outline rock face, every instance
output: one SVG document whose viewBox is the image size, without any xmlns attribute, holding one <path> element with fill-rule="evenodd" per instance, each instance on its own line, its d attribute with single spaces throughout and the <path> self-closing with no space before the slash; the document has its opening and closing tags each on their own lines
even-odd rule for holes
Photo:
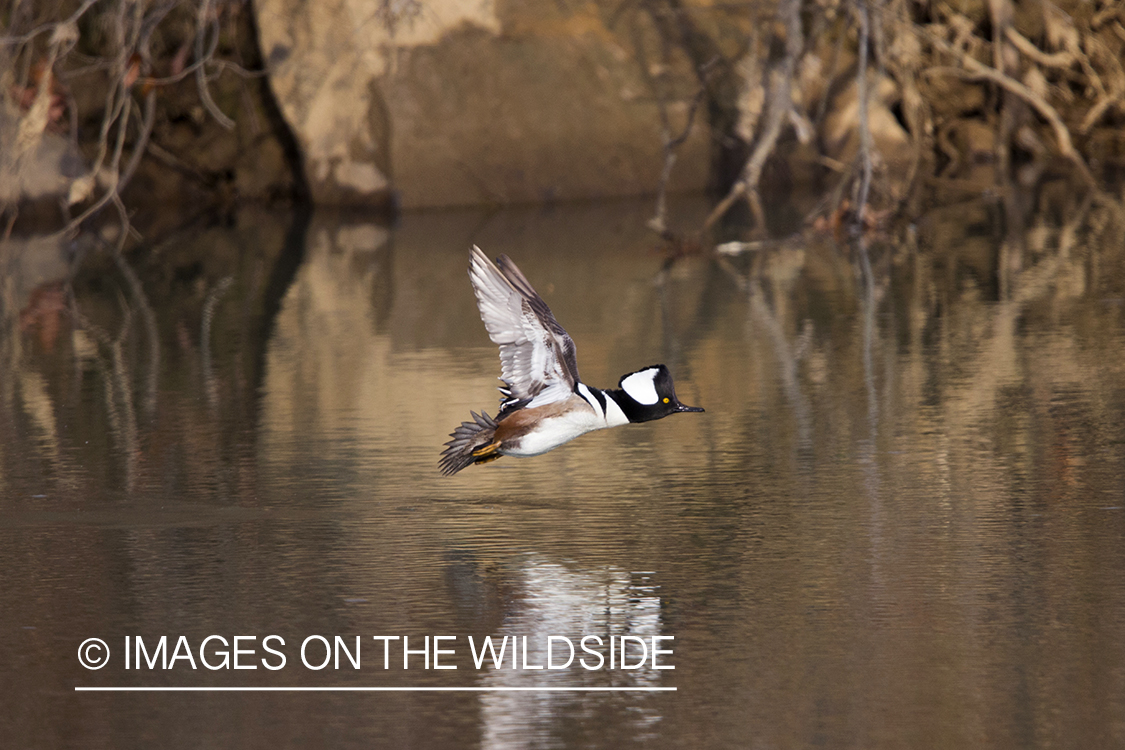
<svg viewBox="0 0 1125 750">
<path fill-rule="evenodd" d="M 694 89 L 694 77 L 688 64 L 641 67 L 638 39 L 654 61 L 661 46 L 639 15 L 613 16 L 614 8 L 588 4 L 570 6 L 550 0 L 496 1 L 426 0 L 380 3 L 369 0 L 261 0 L 257 6 L 261 49 L 270 66 L 272 88 L 305 156 L 305 171 L 316 203 L 368 205 L 396 194 L 404 207 L 517 203 L 649 193 L 658 187 L 663 160 L 660 114 L 651 82 L 655 73 L 666 90 L 673 129 L 681 129 Z M 680 190 L 701 189 L 706 183 L 708 136 L 702 116 L 682 149 L 669 187 Z"/>
</svg>

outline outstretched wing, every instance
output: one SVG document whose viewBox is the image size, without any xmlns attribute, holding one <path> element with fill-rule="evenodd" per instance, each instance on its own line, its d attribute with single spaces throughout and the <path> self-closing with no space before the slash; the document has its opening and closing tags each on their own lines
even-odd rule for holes
<svg viewBox="0 0 1125 750">
<path fill-rule="evenodd" d="M 502 369 L 501 377 L 505 384 L 502 408 L 521 400 L 533 407 L 561 401 L 570 397 L 578 382 L 578 375 L 574 343 L 557 321 L 546 304 L 511 260 L 505 255 L 500 255 L 495 266 L 475 245 L 471 251 L 470 276 L 483 321 L 492 341 L 499 346 Z"/>
</svg>

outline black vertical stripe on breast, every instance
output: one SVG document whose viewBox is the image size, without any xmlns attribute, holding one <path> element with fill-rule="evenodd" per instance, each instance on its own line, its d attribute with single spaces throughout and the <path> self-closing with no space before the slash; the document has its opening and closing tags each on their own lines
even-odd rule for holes
<svg viewBox="0 0 1125 750">
<path fill-rule="evenodd" d="M 601 390 L 587 385 L 583 384 L 593 397 L 597 404 L 592 403 L 578 387 L 577 383 L 574 390 L 601 415 L 603 419 L 607 417 L 606 408 L 606 397 Z"/>
</svg>

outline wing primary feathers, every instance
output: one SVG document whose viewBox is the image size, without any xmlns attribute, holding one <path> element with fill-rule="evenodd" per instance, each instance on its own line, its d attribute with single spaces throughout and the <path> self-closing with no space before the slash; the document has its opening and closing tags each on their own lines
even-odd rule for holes
<svg viewBox="0 0 1125 750">
<path fill-rule="evenodd" d="M 498 345 L 501 360 L 502 410 L 508 410 L 514 402 L 531 399 L 535 406 L 557 402 L 568 398 L 579 382 L 574 343 L 556 320 L 545 302 L 518 268 L 508 257 L 502 254 L 494 265 L 477 246 L 471 251 L 470 276 L 482 318 L 492 341 Z"/>
<path fill-rule="evenodd" d="M 558 359 L 564 365 L 571 389 L 575 388 L 580 380 L 577 367 L 575 347 L 572 340 L 566 331 L 557 321 L 547 304 L 535 290 L 517 266 L 505 253 L 497 258 L 496 264 L 504 278 L 521 294 L 545 330 L 551 335 Z"/>
</svg>

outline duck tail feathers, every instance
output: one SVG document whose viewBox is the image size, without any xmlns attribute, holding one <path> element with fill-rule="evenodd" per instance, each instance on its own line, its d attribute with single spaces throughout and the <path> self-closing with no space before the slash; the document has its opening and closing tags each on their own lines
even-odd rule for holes
<svg viewBox="0 0 1125 750">
<path fill-rule="evenodd" d="M 466 421 L 454 429 L 451 435 L 452 440 L 448 441 L 439 461 L 439 466 L 442 474 L 449 476 L 484 458 L 475 456 L 473 452 L 490 445 L 493 441 L 498 423 L 483 411 L 479 415 L 470 411 L 473 421 Z M 489 453 L 488 458 L 499 457 L 494 453 Z"/>
</svg>

